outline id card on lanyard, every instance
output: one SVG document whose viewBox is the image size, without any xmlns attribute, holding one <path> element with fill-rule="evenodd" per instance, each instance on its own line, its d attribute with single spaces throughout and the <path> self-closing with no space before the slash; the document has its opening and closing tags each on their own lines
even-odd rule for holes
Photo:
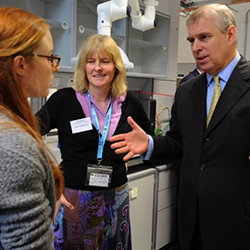
<svg viewBox="0 0 250 250">
<path fill-rule="evenodd" d="M 96 113 L 92 101 L 91 103 L 90 91 L 88 91 L 87 94 L 88 98 L 90 102 L 92 119 L 95 126 L 98 132 L 98 143 L 97 158 L 98 164 L 88 164 L 87 167 L 87 173 L 85 183 L 86 187 L 87 186 L 110 187 L 111 183 L 111 179 L 113 170 L 112 166 L 101 165 L 102 158 L 104 145 L 107 137 L 112 111 L 112 100 L 111 102 L 108 110 L 103 129 L 103 132 L 101 136 L 99 125 L 98 118 Z"/>
</svg>

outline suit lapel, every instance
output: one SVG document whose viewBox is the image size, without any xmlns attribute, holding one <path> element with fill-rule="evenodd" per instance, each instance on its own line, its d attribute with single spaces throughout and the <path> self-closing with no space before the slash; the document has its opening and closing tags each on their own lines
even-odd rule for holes
<svg viewBox="0 0 250 250">
<path fill-rule="evenodd" d="M 193 75 L 196 76 L 200 74 L 196 68 L 193 72 Z"/>
<path fill-rule="evenodd" d="M 247 67 L 241 67 L 243 62 L 242 60 L 241 60 L 233 72 L 221 95 L 214 112 L 208 127 L 206 131 L 205 136 L 217 125 L 234 106 L 242 97 L 249 89 L 250 87 L 249 83 L 245 82 L 245 79 L 249 79 L 249 66 Z"/>
</svg>

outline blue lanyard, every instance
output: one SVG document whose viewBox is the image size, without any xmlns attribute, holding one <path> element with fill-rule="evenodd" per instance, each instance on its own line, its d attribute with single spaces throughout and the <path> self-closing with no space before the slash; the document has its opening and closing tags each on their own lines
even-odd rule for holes
<svg viewBox="0 0 250 250">
<path fill-rule="evenodd" d="M 104 145 L 107 137 L 109 126 L 111 118 L 112 108 L 112 102 L 111 100 L 110 106 L 107 113 L 104 126 L 103 129 L 103 133 L 101 137 L 101 135 L 99 127 L 99 124 L 97 116 L 92 102 L 91 101 L 90 92 L 88 89 L 87 95 L 90 102 L 91 108 L 91 113 L 94 124 L 98 132 L 99 138 L 98 144 L 97 159 L 99 162 L 99 164 L 102 159 Z"/>
</svg>

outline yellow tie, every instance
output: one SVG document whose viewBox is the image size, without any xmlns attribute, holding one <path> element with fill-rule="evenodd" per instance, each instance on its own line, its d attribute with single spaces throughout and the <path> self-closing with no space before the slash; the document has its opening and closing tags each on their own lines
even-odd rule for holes
<svg viewBox="0 0 250 250">
<path fill-rule="evenodd" d="M 207 119 L 207 128 L 210 121 L 214 111 L 217 103 L 221 94 L 221 89 L 219 80 L 219 76 L 215 75 L 214 78 L 215 85 L 214 87 L 214 91 L 212 99 L 210 108 L 209 113 Z"/>
</svg>

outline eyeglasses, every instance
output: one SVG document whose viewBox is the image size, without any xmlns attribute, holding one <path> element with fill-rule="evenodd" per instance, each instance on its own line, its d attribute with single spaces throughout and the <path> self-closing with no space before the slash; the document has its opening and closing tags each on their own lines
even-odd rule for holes
<svg viewBox="0 0 250 250">
<path fill-rule="evenodd" d="M 46 58 L 51 62 L 52 66 L 57 67 L 59 66 L 61 59 L 62 58 L 58 55 L 52 55 L 50 56 L 38 54 L 17 54 L 13 55 L 13 59 L 14 58 L 18 55 L 29 56 L 35 56 L 35 55 L 39 57 L 43 57 Z"/>
<path fill-rule="evenodd" d="M 48 59 L 54 67 L 58 67 L 60 63 L 61 57 L 58 55 L 50 56 L 38 54 L 30 54 L 30 56 L 35 56 L 35 55 L 39 57 L 44 57 Z"/>
</svg>

